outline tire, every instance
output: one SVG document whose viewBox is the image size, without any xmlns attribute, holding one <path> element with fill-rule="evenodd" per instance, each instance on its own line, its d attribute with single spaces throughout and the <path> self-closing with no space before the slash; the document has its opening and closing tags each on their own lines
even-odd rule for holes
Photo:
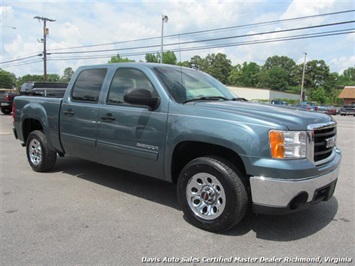
<svg viewBox="0 0 355 266">
<path fill-rule="evenodd" d="M 179 177 L 177 187 L 178 200 L 186 219 L 193 225 L 204 230 L 214 232 L 220 232 L 231 228 L 240 222 L 247 212 L 249 200 L 247 190 L 241 179 L 242 175 L 231 163 L 221 158 L 213 157 L 200 157 L 189 162 L 182 170 Z"/>
<path fill-rule="evenodd" d="M 9 113 L 10 115 L 12 111 L 11 108 L 7 107 L 2 107 L 1 110 L 2 113 L 8 115 Z"/>
<path fill-rule="evenodd" d="M 34 171 L 39 172 L 45 172 L 51 170 L 55 166 L 57 156 L 56 152 L 50 149 L 45 134 L 41 131 L 36 130 L 36 131 L 31 132 L 26 142 L 26 148 L 27 158 L 30 165 Z"/>
</svg>

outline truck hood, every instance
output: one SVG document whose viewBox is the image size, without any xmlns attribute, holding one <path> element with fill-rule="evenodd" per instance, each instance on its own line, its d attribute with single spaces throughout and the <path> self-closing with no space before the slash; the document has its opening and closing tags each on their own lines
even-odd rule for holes
<svg viewBox="0 0 355 266">
<path fill-rule="evenodd" d="M 208 109 L 222 112 L 238 116 L 238 120 L 241 119 L 245 121 L 254 121 L 263 124 L 263 123 L 279 125 L 287 127 L 290 130 L 306 130 L 308 125 L 321 123 L 326 123 L 334 121 L 330 116 L 315 112 L 300 110 L 290 107 L 282 107 L 271 105 L 247 102 L 231 101 L 219 101 L 215 102 L 211 101 L 203 101 L 199 102 L 194 102 L 195 105 L 203 109 Z"/>
</svg>

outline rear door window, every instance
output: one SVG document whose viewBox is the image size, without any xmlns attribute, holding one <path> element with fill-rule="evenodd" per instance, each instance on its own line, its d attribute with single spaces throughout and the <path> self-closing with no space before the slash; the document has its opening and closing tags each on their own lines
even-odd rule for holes
<svg viewBox="0 0 355 266">
<path fill-rule="evenodd" d="M 101 69 L 87 69 L 82 71 L 78 76 L 74 85 L 72 92 L 72 99 L 75 101 L 80 101 L 96 103 L 98 102 L 100 93 L 107 71 L 107 69 L 99 68 Z"/>
</svg>

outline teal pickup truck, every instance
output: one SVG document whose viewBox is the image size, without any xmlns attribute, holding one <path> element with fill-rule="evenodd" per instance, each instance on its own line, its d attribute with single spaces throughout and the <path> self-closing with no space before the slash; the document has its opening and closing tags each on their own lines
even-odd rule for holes
<svg viewBox="0 0 355 266">
<path fill-rule="evenodd" d="M 236 225 L 245 215 L 250 207 L 255 213 L 272 214 L 284 214 L 299 211 L 321 201 L 326 201 L 333 195 L 338 176 L 342 153 L 336 146 L 337 127 L 335 121 L 328 115 L 242 101 L 234 96 L 226 87 L 209 75 L 200 71 L 171 65 L 139 63 L 121 63 L 79 67 L 73 76 L 63 98 L 51 98 L 24 96 L 16 97 L 14 103 L 14 134 L 26 147 L 28 162 L 34 171 L 50 171 L 55 165 L 57 156 L 70 155 L 175 183 L 177 187 L 178 201 L 189 223 L 205 230 L 216 232 L 226 230 Z"/>
</svg>

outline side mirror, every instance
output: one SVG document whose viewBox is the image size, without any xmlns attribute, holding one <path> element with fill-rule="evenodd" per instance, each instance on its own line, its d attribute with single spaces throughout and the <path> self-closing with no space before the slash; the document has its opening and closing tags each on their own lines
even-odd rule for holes
<svg viewBox="0 0 355 266">
<path fill-rule="evenodd" d="M 158 97 L 152 97 L 151 92 L 145 89 L 133 88 L 132 89 L 128 89 L 124 94 L 124 98 L 123 98 L 125 102 L 136 105 L 142 105 L 150 107 L 151 111 L 157 108 L 161 99 Z"/>
</svg>

